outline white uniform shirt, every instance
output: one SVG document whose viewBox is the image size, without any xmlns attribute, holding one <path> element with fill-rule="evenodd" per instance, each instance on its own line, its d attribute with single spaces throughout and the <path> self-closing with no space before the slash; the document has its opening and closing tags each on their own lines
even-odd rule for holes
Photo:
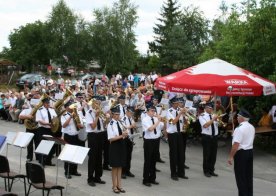
<svg viewBox="0 0 276 196">
<path fill-rule="evenodd" d="M 123 105 L 119 104 L 120 110 L 120 119 L 124 119 L 122 118 L 124 117 L 127 110 L 127 105 L 121 106 Z M 124 107 L 124 111 L 123 109 Z M 124 112 L 125 110 L 125 114 Z"/>
<path fill-rule="evenodd" d="M 131 125 L 136 124 L 135 123 L 134 119 L 130 117 L 130 118 L 125 115 L 122 119 L 122 120 L 124 124 L 127 128 L 130 126 L 130 123 L 131 121 Z M 128 135 L 131 137 L 132 136 L 130 127 L 128 130 Z M 130 122 L 128 121 L 130 120 Z"/>
<path fill-rule="evenodd" d="M 276 105 L 272 106 L 272 107 L 270 111 L 270 115 L 272 116 L 272 118 L 273 123 L 276 123 Z"/>
<path fill-rule="evenodd" d="M 51 126 L 47 125 L 43 125 L 39 123 L 39 121 L 43 121 L 47 123 L 49 123 L 48 114 L 47 110 L 44 106 L 40 108 L 39 108 L 37 112 L 36 113 L 36 122 L 38 122 L 39 127 L 51 128 Z M 51 114 L 51 119 L 52 119 L 57 116 L 57 115 L 54 109 L 50 108 L 49 107 L 50 116 Z"/>
<path fill-rule="evenodd" d="M 79 134 L 78 133 L 76 126 L 76 125 L 73 118 L 72 117 L 68 125 L 64 128 L 63 126 L 66 121 L 70 118 L 71 114 L 68 112 L 67 112 L 61 116 L 61 124 L 62 128 L 61 132 L 64 133 L 65 133 L 72 136 L 75 135 Z"/>
<path fill-rule="evenodd" d="M 176 116 L 176 111 L 178 114 L 182 111 L 177 110 L 179 109 L 170 108 L 167 112 L 166 116 L 167 122 L 167 131 L 169 134 L 172 133 L 176 133 L 178 132 L 177 127 L 177 123 L 175 124 L 170 124 L 169 121 L 170 119 L 174 120 L 175 119 L 177 115 Z M 180 132 L 183 126 L 183 116 L 182 115 L 179 119 L 180 129 Z"/>
<path fill-rule="evenodd" d="M 161 134 L 161 130 L 163 129 L 164 125 L 164 123 L 163 122 L 159 122 L 158 126 L 156 128 L 156 132 L 157 132 L 155 135 L 154 131 L 150 131 L 148 130 L 153 124 L 152 120 L 150 119 L 152 119 L 149 115 L 145 115 L 147 116 L 143 119 L 142 124 L 143 129 L 144 133 L 144 138 L 147 139 L 155 139 L 159 138 Z M 158 120 L 156 117 L 153 117 L 154 121 L 155 124 Z"/>
<path fill-rule="evenodd" d="M 107 129 L 108 139 L 109 140 L 117 136 L 119 136 L 118 126 L 117 123 L 118 123 L 123 133 L 124 129 L 121 123 L 120 122 L 113 119 L 108 123 Z"/>
<path fill-rule="evenodd" d="M 207 122 L 211 120 L 209 115 L 210 115 L 209 113 L 206 112 L 202 113 L 199 117 L 199 121 L 201 125 L 202 132 L 201 133 L 203 134 L 212 136 L 212 126 L 210 125 L 209 127 L 205 128 L 203 127 Z M 218 122 L 216 121 L 213 122 L 215 130 L 215 135 L 218 135 Z M 211 117 L 213 117 L 212 115 L 211 113 Z"/>
<path fill-rule="evenodd" d="M 30 115 L 30 114 L 32 110 L 32 108 L 25 108 L 27 109 L 23 109 L 20 114 L 19 116 L 22 115 L 27 116 L 25 115 Z"/>
<path fill-rule="evenodd" d="M 238 150 L 242 149 L 244 150 L 253 149 L 253 145 L 255 134 L 255 128 L 247 121 L 243 121 L 245 122 L 240 123 L 240 125 L 234 130 L 232 144 L 236 143 L 235 142 L 239 143 L 239 147 Z"/>
<path fill-rule="evenodd" d="M 147 112 L 145 111 L 143 112 L 142 112 L 140 117 L 141 119 L 142 122 L 143 120 L 147 115 Z"/>
<path fill-rule="evenodd" d="M 86 125 L 86 132 L 100 132 L 104 131 L 104 127 L 102 119 L 100 117 L 98 118 L 100 122 L 101 128 L 101 130 L 98 130 L 97 125 L 96 125 L 95 129 L 92 129 L 91 124 L 94 123 L 94 122 L 96 118 L 96 114 L 94 110 L 90 109 L 91 110 L 88 110 L 85 117 Z"/>
</svg>

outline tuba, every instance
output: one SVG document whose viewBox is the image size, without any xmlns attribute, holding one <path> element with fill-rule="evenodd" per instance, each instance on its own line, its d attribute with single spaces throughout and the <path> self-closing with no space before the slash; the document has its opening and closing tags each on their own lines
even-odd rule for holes
<svg viewBox="0 0 276 196">
<path fill-rule="evenodd" d="M 42 107 L 43 103 L 42 104 L 42 100 L 49 97 L 45 92 L 40 99 L 40 101 L 32 110 L 30 114 L 30 115 L 34 117 L 31 119 L 26 119 L 24 120 L 24 124 L 27 129 L 33 130 L 38 128 L 38 124 L 35 120 L 35 116 L 34 116 L 39 108 Z"/>
<path fill-rule="evenodd" d="M 54 133 L 56 133 L 58 131 L 61 126 L 60 117 L 65 111 L 66 110 L 62 110 L 62 108 L 64 104 L 64 102 L 68 97 L 73 95 L 71 91 L 68 89 L 66 89 L 66 91 L 62 99 L 57 101 L 56 103 L 55 101 L 54 108 L 57 114 L 57 116 L 52 119 L 51 131 Z"/>
</svg>

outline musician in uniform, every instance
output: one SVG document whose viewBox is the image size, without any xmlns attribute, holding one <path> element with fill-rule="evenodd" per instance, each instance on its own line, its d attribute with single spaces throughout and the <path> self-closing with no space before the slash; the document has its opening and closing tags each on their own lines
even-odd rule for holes
<svg viewBox="0 0 276 196">
<path fill-rule="evenodd" d="M 121 119 L 125 116 L 126 112 L 127 106 L 125 103 L 125 95 L 121 95 L 118 97 L 120 112 L 120 119 Z"/>
<path fill-rule="evenodd" d="M 128 131 L 124 129 L 122 122 L 120 122 L 120 106 L 118 105 L 111 109 L 112 115 L 112 119 L 110 122 L 107 127 L 108 139 L 110 141 L 109 158 L 110 165 L 112 168 L 112 180 L 113 186 L 112 188 L 114 193 L 121 193 L 119 192 L 125 193 L 125 191 L 122 187 L 121 182 L 122 167 L 125 167 L 126 163 L 126 153 L 125 140 L 128 136 Z"/>
<path fill-rule="evenodd" d="M 202 136 L 203 156 L 203 171 L 205 176 L 208 177 L 214 176 L 216 177 L 219 175 L 214 172 L 215 171 L 215 167 L 217 152 L 217 147 L 218 125 L 218 121 L 217 123 L 218 116 L 212 114 L 214 105 L 212 104 L 214 103 L 209 103 L 205 104 L 205 112 L 203 113 L 199 116 L 199 121 L 201 125 L 202 133 L 201 131 Z"/>
<path fill-rule="evenodd" d="M 52 131 L 51 130 L 52 122 L 53 118 L 57 116 L 57 115 L 54 109 L 52 108 L 50 108 L 50 100 L 49 98 L 45 98 L 41 101 L 43 102 L 43 106 L 41 108 L 40 107 L 36 113 L 36 122 L 38 122 L 38 127 L 39 125 L 37 136 L 38 144 L 43 139 L 43 135 L 53 135 Z M 37 155 L 38 158 L 40 163 L 45 165 L 54 166 L 56 165 L 54 164 L 52 164 L 52 158 L 55 151 L 55 150 L 56 149 L 52 148 L 49 154 L 45 158 L 44 156 L 42 161 L 42 155 Z"/>
<path fill-rule="evenodd" d="M 136 124 L 133 118 L 134 111 L 134 107 L 132 107 L 128 106 L 127 109 L 126 114 L 123 118 L 122 120 L 125 125 L 125 126 L 129 131 L 129 136 L 125 139 L 126 147 L 126 165 L 122 170 L 122 178 L 126 178 L 126 176 L 132 177 L 136 177 L 135 176 L 134 174 L 130 172 L 132 155 L 133 147 L 133 139 L 134 129 L 136 128 Z"/>
<path fill-rule="evenodd" d="M 68 102 L 64 104 L 66 111 L 61 117 L 61 124 L 62 128 L 61 132 L 64 134 L 63 137 L 65 141 L 69 144 L 74 145 L 80 145 L 80 142 L 78 138 L 78 130 L 82 128 L 83 128 L 83 126 L 81 122 L 82 121 L 78 122 L 77 121 L 73 119 L 76 118 L 75 115 L 80 115 L 78 114 L 73 113 L 73 109 L 69 107 L 73 104 L 73 101 L 69 100 Z M 71 179 L 72 177 L 71 175 L 77 176 L 81 176 L 81 174 L 77 171 L 78 165 L 76 164 L 64 162 L 65 176 L 66 178 Z"/>
<path fill-rule="evenodd" d="M 228 162 L 231 166 L 234 158 L 234 168 L 237 186 L 238 188 L 239 196 L 253 196 L 253 146 L 255 134 L 255 128 L 249 122 L 250 115 L 248 111 L 241 109 L 238 114 L 238 120 L 239 126 L 235 130 L 233 134 L 232 147 L 231 151 L 229 155 Z"/>
<path fill-rule="evenodd" d="M 183 122 L 183 115 L 185 111 L 186 113 L 185 109 L 180 110 L 178 109 L 179 99 L 175 97 L 170 100 L 170 102 L 172 106 L 167 112 L 166 118 L 167 120 L 167 129 L 169 148 L 170 165 L 171 175 L 171 179 L 177 181 L 178 181 L 178 178 L 188 179 L 189 178 L 185 175 L 184 160 L 184 153 L 183 140 L 181 130 L 181 126 Z"/>
<path fill-rule="evenodd" d="M 31 129 L 30 127 L 26 127 L 26 132 L 33 133 L 34 135 L 33 139 L 30 142 L 27 147 L 27 160 L 32 161 L 33 159 L 33 151 L 34 153 L 33 147 L 35 144 L 35 148 L 37 147 L 39 143 L 37 143 L 37 126 L 35 126 Z M 32 111 L 33 110 L 31 106 L 30 101 L 27 102 L 29 103 L 25 105 L 25 109 L 23 109 L 19 116 L 19 119 L 23 120 L 30 119 L 30 120 L 35 118 L 31 115 Z M 40 97 L 36 95 L 34 98 L 38 98 Z"/>
<path fill-rule="evenodd" d="M 187 130 L 187 128 L 183 126 L 181 126 L 182 131 L 181 131 L 183 142 L 184 159 L 184 167 L 185 169 L 189 169 L 189 167 L 185 164 L 186 160 L 186 147 L 188 135 L 186 128 Z M 179 108 L 181 109 L 185 107 L 184 102 L 185 104 L 185 101 L 183 97 L 182 97 L 180 98 L 179 99 Z M 182 124 L 187 123 L 189 123 L 185 121 L 190 120 L 188 119 L 183 118 Z"/>
<path fill-rule="evenodd" d="M 103 120 L 100 116 L 100 108 L 95 108 L 95 104 L 99 105 L 100 97 L 98 96 L 93 97 L 96 101 L 92 104 L 91 108 L 87 111 L 86 116 L 86 132 L 89 134 L 87 135 L 88 141 L 88 146 L 90 149 L 89 153 L 88 166 L 88 177 L 87 181 L 89 186 L 95 186 L 95 183 L 104 184 L 105 184 L 105 181 L 101 180 L 102 174 L 103 174 L 102 161 L 102 157 L 104 142 L 104 124 Z"/>
<path fill-rule="evenodd" d="M 147 114 L 144 118 L 142 122 L 142 125 L 144 133 L 144 158 L 143 179 L 143 185 L 150 187 L 151 185 L 152 184 L 157 185 L 160 183 L 156 181 L 156 163 L 158 154 L 159 140 L 161 132 L 164 126 L 164 124 L 161 120 L 160 116 L 156 117 L 156 109 L 155 107 L 151 105 L 147 105 Z"/>
<path fill-rule="evenodd" d="M 156 109 L 157 116 L 158 114 L 160 117 L 163 110 L 162 106 L 160 105 L 159 104 L 159 98 L 157 96 L 153 96 L 152 99 L 152 104 Z M 157 162 L 164 163 L 166 162 L 161 159 L 160 150 L 160 138 L 162 137 L 159 137 L 158 148 Z"/>
</svg>

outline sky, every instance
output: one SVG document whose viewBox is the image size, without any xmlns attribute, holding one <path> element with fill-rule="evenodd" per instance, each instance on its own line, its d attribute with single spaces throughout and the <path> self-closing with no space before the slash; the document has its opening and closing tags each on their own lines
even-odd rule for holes
<svg viewBox="0 0 276 196">
<path fill-rule="evenodd" d="M 45 21 L 52 10 L 52 7 L 57 4 L 58 0 L 0 0 L 0 52 L 4 46 L 9 48 L 8 36 L 13 30 L 25 25 L 28 23 L 32 23 L 38 20 Z M 131 0 L 131 2 L 138 6 L 137 12 L 138 16 L 138 23 L 135 29 L 135 33 L 137 36 L 137 42 L 136 44 L 137 48 L 141 54 L 146 54 L 148 47 L 148 42 L 153 40 L 153 28 L 157 22 L 157 18 L 159 18 L 162 5 L 165 0 Z M 75 13 L 80 15 L 88 21 L 93 21 L 93 10 L 96 9 L 103 8 L 104 6 L 111 7 L 115 0 L 65 0 L 66 3 Z M 181 7 L 192 5 L 199 8 L 203 13 L 206 18 L 211 20 L 219 15 L 219 7 L 221 4 L 221 0 L 177 0 Z M 241 0 L 224 0 L 229 5 L 243 1 Z"/>
</svg>

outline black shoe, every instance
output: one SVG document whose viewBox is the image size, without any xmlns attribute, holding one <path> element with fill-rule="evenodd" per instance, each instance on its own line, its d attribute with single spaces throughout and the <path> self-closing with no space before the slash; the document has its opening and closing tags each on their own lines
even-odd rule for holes
<svg viewBox="0 0 276 196">
<path fill-rule="evenodd" d="M 111 171 L 111 168 L 107 166 L 105 166 L 104 165 L 103 170 Z"/>
<path fill-rule="evenodd" d="M 126 176 L 131 177 L 135 177 L 135 175 L 133 173 L 129 172 L 128 173 L 127 171 Z"/>
<path fill-rule="evenodd" d="M 155 181 L 153 181 L 149 183 L 156 185 L 159 185 L 159 182 Z"/>
<path fill-rule="evenodd" d="M 178 181 L 178 177 L 174 176 L 170 178 L 173 180 Z"/>
<path fill-rule="evenodd" d="M 156 168 L 156 172 L 160 172 L 162 171 Z"/>
<path fill-rule="evenodd" d="M 97 183 L 102 184 L 106 184 L 106 182 L 101 180 L 102 179 L 95 179 L 94 182 Z"/>
<path fill-rule="evenodd" d="M 67 179 L 71 179 L 73 177 L 69 174 L 65 174 L 65 176 Z"/>
<path fill-rule="evenodd" d="M 188 169 L 190 168 L 186 165 L 184 165 L 184 169 Z"/>
<path fill-rule="evenodd" d="M 188 177 L 184 175 L 185 176 L 177 176 L 180 178 L 184 179 L 188 179 Z"/>
<path fill-rule="evenodd" d="M 211 177 L 211 174 L 207 172 L 203 174 L 207 177 Z"/>
<path fill-rule="evenodd" d="M 126 179 L 126 174 L 121 174 L 121 178 L 124 179 Z"/>
<path fill-rule="evenodd" d="M 210 175 L 215 177 L 219 177 L 217 176 L 219 175 L 213 172 L 211 172 Z"/>
<path fill-rule="evenodd" d="M 74 173 L 69 173 L 72 175 L 77 176 L 81 176 L 81 173 L 76 172 Z"/>
<path fill-rule="evenodd" d="M 88 181 L 88 185 L 94 187 L 97 185 L 92 181 L 90 181 L 89 183 Z"/>
<path fill-rule="evenodd" d="M 160 159 L 156 161 L 160 163 L 164 163 L 166 162 L 161 159 Z"/>
<path fill-rule="evenodd" d="M 50 166 L 57 166 L 54 164 L 49 162 L 48 164 L 47 162 L 43 165 Z"/>
<path fill-rule="evenodd" d="M 143 185 L 150 187 L 151 187 L 151 184 L 147 182 L 143 182 Z"/>
</svg>

